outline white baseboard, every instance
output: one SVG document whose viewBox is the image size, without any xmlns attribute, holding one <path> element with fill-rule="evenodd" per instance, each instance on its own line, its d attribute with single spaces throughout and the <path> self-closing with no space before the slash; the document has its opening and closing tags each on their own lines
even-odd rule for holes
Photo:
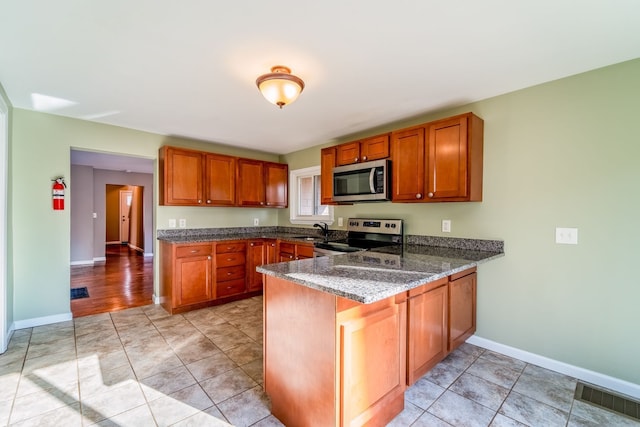
<svg viewBox="0 0 640 427">
<path fill-rule="evenodd" d="M 69 313 L 47 316 L 36 318 L 14 321 L 14 329 L 22 329 L 39 326 L 51 324 L 65 321 L 72 320 L 72 313 Z"/>
<path fill-rule="evenodd" d="M 144 253 L 144 257 L 152 257 L 155 255 L 152 253 Z"/>
<path fill-rule="evenodd" d="M 15 330 L 15 324 L 12 322 L 5 334 L 5 340 L 4 342 L 0 342 L 0 354 L 4 353 L 8 348 L 8 345 Z"/>
<path fill-rule="evenodd" d="M 94 257 L 93 260 L 94 263 L 99 262 L 106 262 L 106 256 L 102 257 Z"/>
<path fill-rule="evenodd" d="M 82 260 L 78 261 L 73 261 L 69 264 L 72 266 L 91 265 L 95 264 L 94 263 L 94 260 Z"/>
<path fill-rule="evenodd" d="M 152 297 L 153 302 L 157 305 L 160 304 L 161 300 L 160 297 L 154 294 Z"/>
<path fill-rule="evenodd" d="M 483 338 L 473 335 L 466 342 L 492 351 L 516 358 L 525 362 L 558 372 L 572 377 L 610 390 L 615 391 L 636 399 L 640 398 L 640 385 L 593 371 L 559 361 L 502 344 Z"/>
</svg>

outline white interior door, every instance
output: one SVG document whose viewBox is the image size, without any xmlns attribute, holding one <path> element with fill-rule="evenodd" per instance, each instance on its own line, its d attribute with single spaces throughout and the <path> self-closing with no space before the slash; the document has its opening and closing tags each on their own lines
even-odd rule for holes
<svg viewBox="0 0 640 427">
<path fill-rule="evenodd" d="M 130 216 L 132 197 L 132 191 L 126 191 L 122 190 L 124 191 L 120 191 L 120 239 L 121 243 L 129 243 L 130 220 Z"/>
<path fill-rule="evenodd" d="M 0 340 L 0 353 L 5 352 L 10 338 L 10 334 L 7 316 L 7 236 L 7 199 L 8 143 L 8 107 L 5 103 L 2 97 L 0 97 L 0 237 Z"/>
</svg>

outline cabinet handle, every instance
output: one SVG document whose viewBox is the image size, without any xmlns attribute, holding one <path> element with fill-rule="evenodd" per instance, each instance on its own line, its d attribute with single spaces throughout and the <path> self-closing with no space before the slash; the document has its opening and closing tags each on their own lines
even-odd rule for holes
<svg viewBox="0 0 640 427">
<path fill-rule="evenodd" d="M 368 157 L 367 156 L 363 156 L 363 161 L 367 161 L 368 159 Z"/>
<path fill-rule="evenodd" d="M 416 198 L 419 199 L 423 198 L 422 197 L 422 195 L 423 194 L 420 193 L 416 194 Z"/>
<path fill-rule="evenodd" d="M 434 193 L 433 192 L 430 192 L 426 195 L 430 198 L 433 198 L 434 197 Z"/>
<path fill-rule="evenodd" d="M 234 259 L 232 258 L 227 258 L 227 261 L 231 261 Z"/>
<path fill-rule="evenodd" d="M 197 250 L 191 250 L 191 253 L 196 253 L 200 251 Z"/>
<path fill-rule="evenodd" d="M 208 199 L 206 202 L 208 204 L 212 203 L 210 202 L 212 201 Z"/>
<path fill-rule="evenodd" d="M 264 205 L 264 202 L 260 202 L 260 205 Z"/>
<path fill-rule="evenodd" d="M 254 244 L 255 243 L 250 243 L 250 247 L 251 245 L 253 248 Z"/>
<path fill-rule="evenodd" d="M 210 256 L 208 256 L 207 259 L 210 260 L 213 258 Z"/>
<path fill-rule="evenodd" d="M 359 158 L 357 157 L 355 157 L 354 161 L 357 163 L 359 160 Z"/>
<path fill-rule="evenodd" d="M 270 204 L 270 202 L 267 202 L 266 205 L 269 206 Z"/>
<path fill-rule="evenodd" d="M 198 204 L 201 204 L 202 202 L 203 201 L 199 199 L 198 202 Z"/>
<path fill-rule="evenodd" d="M 229 276 L 233 274 L 232 272 L 228 272 L 227 275 Z"/>
</svg>

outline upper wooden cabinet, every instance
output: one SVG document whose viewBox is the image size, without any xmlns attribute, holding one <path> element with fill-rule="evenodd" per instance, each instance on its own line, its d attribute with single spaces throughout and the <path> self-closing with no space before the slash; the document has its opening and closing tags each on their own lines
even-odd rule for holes
<svg viewBox="0 0 640 427">
<path fill-rule="evenodd" d="M 336 147 L 328 147 L 321 150 L 321 202 L 323 205 L 330 204 L 334 204 L 333 197 L 333 169 L 336 165 Z"/>
<path fill-rule="evenodd" d="M 284 164 L 242 158 L 168 146 L 162 146 L 159 151 L 160 169 L 160 205 L 187 206 L 240 206 L 263 207 L 287 207 L 288 195 L 288 166 Z"/>
<path fill-rule="evenodd" d="M 391 146 L 393 193 L 391 199 L 395 202 L 482 201 L 483 120 L 470 113 L 449 118 L 406 129 L 399 130 L 392 133 Z"/>
<path fill-rule="evenodd" d="M 288 203 L 288 166 L 284 164 L 245 159 L 238 159 L 237 175 L 238 181 L 238 206 L 265 207 L 287 207 Z"/>
<path fill-rule="evenodd" d="M 336 165 L 345 165 L 388 158 L 390 153 L 389 146 L 389 134 L 384 134 L 357 141 L 341 144 L 336 147 Z"/>
<path fill-rule="evenodd" d="M 202 204 L 203 198 L 203 157 L 201 152 L 164 146 L 159 150 L 160 170 L 160 205 L 180 205 L 189 206 Z"/>
</svg>

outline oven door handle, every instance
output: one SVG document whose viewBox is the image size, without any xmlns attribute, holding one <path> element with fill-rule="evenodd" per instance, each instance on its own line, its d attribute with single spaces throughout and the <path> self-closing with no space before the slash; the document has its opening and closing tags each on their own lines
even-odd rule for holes
<svg viewBox="0 0 640 427">
<path fill-rule="evenodd" d="M 376 168 L 371 168 L 369 179 L 369 183 L 371 192 L 371 194 L 375 194 L 376 192 L 374 185 L 374 179 Z"/>
</svg>

